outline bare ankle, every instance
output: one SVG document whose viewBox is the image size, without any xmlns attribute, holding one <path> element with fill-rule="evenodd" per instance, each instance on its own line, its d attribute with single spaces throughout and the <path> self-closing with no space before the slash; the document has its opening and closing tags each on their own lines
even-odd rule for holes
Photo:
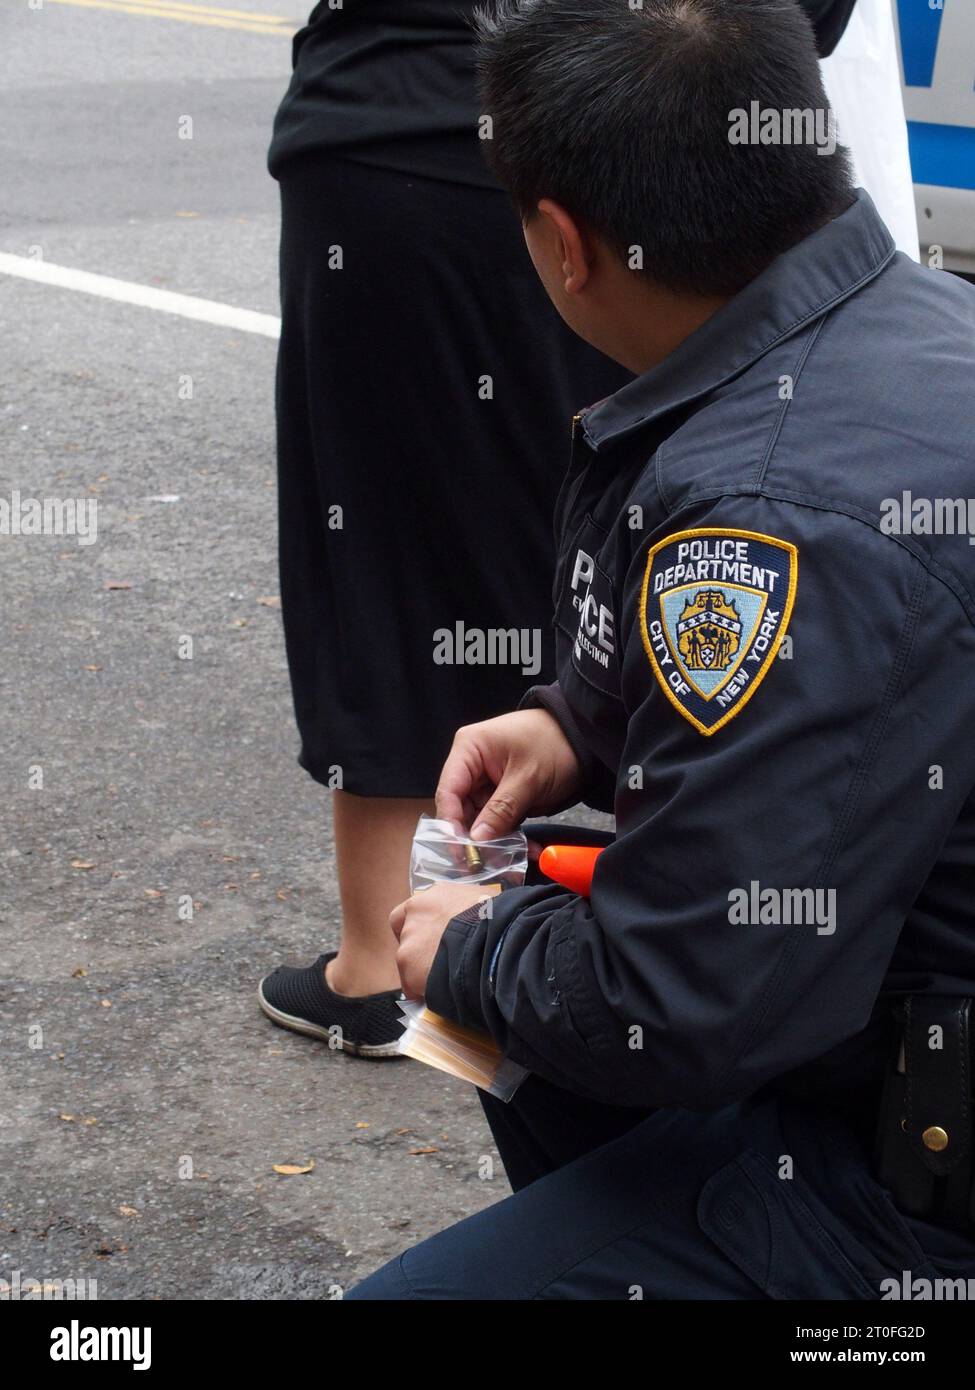
<svg viewBox="0 0 975 1390">
<path fill-rule="evenodd" d="M 385 992 L 399 988 L 399 980 L 394 961 L 389 963 L 372 960 L 362 963 L 343 960 L 341 953 L 325 964 L 325 980 L 328 987 L 335 993 L 345 997 L 358 997 Z"/>
</svg>

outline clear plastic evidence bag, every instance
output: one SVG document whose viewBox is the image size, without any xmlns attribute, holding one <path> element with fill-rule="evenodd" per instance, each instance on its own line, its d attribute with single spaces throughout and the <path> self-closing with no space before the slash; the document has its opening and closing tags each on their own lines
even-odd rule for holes
<svg viewBox="0 0 975 1390">
<path fill-rule="evenodd" d="M 440 882 L 451 881 L 484 885 L 485 890 L 521 886 L 527 870 L 527 841 L 521 831 L 493 840 L 475 842 L 460 834 L 450 822 L 421 815 L 413 843 L 410 867 L 410 887 L 413 894 Z M 422 1000 L 399 1000 L 405 1030 L 399 1044 L 399 1052 L 477 1086 L 504 1101 L 509 1101 L 527 1073 L 527 1069 L 503 1056 L 490 1036 L 458 1025 L 429 1009 Z"/>
</svg>

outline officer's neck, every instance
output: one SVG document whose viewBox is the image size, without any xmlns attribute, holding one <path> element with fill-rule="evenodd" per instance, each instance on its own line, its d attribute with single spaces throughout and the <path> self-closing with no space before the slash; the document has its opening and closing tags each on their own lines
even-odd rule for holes
<svg viewBox="0 0 975 1390">
<path fill-rule="evenodd" d="M 603 286 L 598 303 L 592 306 L 592 318 L 586 336 L 595 346 L 634 373 L 640 375 L 655 367 L 673 352 L 721 307 L 730 296 L 706 296 L 682 294 L 655 285 L 641 277 L 636 279 L 631 271 L 623 269 L 621 277 L 612 276 L 610 283 Z"/>
</svg>

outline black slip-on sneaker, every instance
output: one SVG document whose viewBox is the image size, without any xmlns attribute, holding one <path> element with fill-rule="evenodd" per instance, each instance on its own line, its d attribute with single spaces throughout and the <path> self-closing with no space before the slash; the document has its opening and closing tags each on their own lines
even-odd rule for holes
<svg viewBox="0 0 975 1390">
<path fill-rule="evenodd" d="M 262 980 L 257 990 L 260 1009 L 275 1023 L 296 1032 L 329 1042 L 356 1056 L 373 1059 L 398 1057 L 398 1041 L 403 1035 L 402 1016 L 396 1002 L 402 992 L 393 990 L 360 997 L 348 997 L 337 994 L 326 984 L 324 967 L 338 952 L 321 955 L 310 967 L 279 967 Z"/>
</svg>

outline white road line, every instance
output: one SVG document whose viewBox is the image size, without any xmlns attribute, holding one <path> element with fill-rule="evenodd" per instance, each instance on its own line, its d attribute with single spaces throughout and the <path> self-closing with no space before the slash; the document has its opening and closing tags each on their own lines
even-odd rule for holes
<svg viewBox="0 0 975 1390">
<path fill-rule="evenodd" d="M 280 318 L 271 315 L 226 305 L 218 302 L 68 267 L 51 264 L 37 259 L 0 252 L 0 273 L 97 296 L 102 298 L 276 339 L 280 337 Z"/>
</svg>

